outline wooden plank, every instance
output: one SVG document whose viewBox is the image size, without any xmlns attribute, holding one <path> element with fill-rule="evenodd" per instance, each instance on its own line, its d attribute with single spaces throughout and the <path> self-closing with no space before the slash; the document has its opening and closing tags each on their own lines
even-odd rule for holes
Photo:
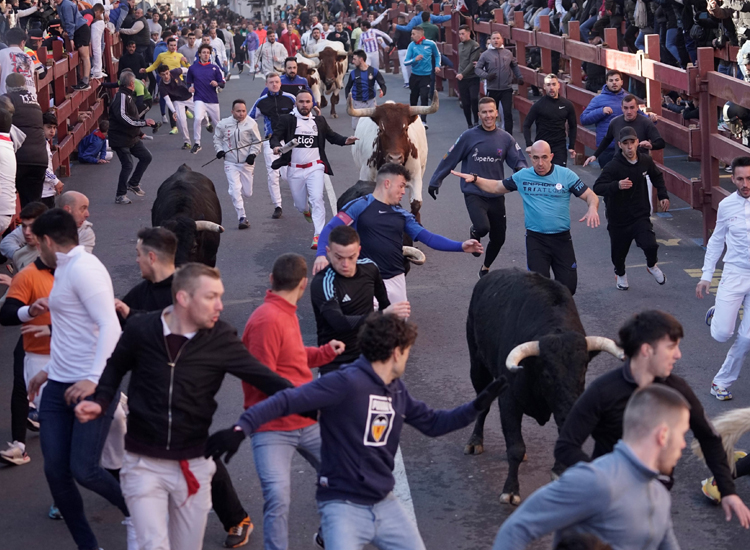
<svg viewBox="0 0 750 550">
<path fill-rule="evenodd" d="M 747 156 L 748 149 L 740 144 L 726 137 L 716 134 L 711 134 L 709 140 L 709 144 L 712 157 L 729 164 L 731 163 L 733 159 L 739 156 Z"/>
<path fill-rule="evenodd" d="M 597 95 L 584 88 L 578 87 L 568 83 L 565 87 L 565 97 L 575 104 L 585 107 Z"/>
<path fill-rule="evenodd" d="M 708 83 L 708 91 L 711 95 L 716 96 L 724 100 L 733 102 L 746 108 L 750 108 L 750 84 L 744 82 L 740 80 L 711 70 L 707 75 Z"/>
<path fill-rule="evenodd" d="M 511 33 L 511 39 L 516 42 L 520 42 L 524 43 L 528 47 L 535 46 L 535 32 L 521 28 L 513 27 Z"/>
<path fill-rule="evenodd" d="M 658 81 L 664 86 L 677 90 L 688 90 L 688 77 L 686 71 L 651 59 L 643 59 L 641 73 L 642 77 Z"/>
<path fill-rule="evenodd" d="M 730 191 L 718 186 L 714 186 L 711 190 L 711 205 L 714 210 L 718 210 L 718 206 L 721 201 L 726 198 L 731 194 Z"/>
<path fill-rule="evenodd" d="M 596 139 L 596 132 L 582 126 L 578 126 L 577 131 L 577 143 L 579 142 L 588 147 L 595 150 L 597 148 Z"/>
<path fill-rule="evenodd" d="M 536 45 L 543 48 L 547 48 L 554 51 L 563 52 L 565 45 L 565 40 L 562 36 L 541 32 L 536 32 Z M 543 16 L 548 18 L 550 16 Z"/>
<path fill-rule="evenodd" d="M 565 40 L 565 55 L 567 56 L 583 62 L 588 62 L 600 65 L 600 52 L 601 48 L 588 44 L 569 39 Z"/>
<path fill-rule="evenodd" d="M 640 74 L 640 58 L 638 55 L 620 51 L 614 49 L 602 48 L 600 51 L 600 60 L 599 64 L 611 69 L 617 69 L 627 73 Z"/>
<path fill-rule="evenodd" d="M 661 164 L 656 165 L 662 171 L 666 187 L 669 192 L 687 203 L 694 208 L 702 206 L 701 196 L 702 190 L 699 179 L 697 182 L 683 176 Z"/>
<path fill-rule="evenodd" d="M 657 126 L 658 131 L 667 143 L 687 153 L 690 149 L 690 134 L 688 128 L 680 124 L 661 118 Z"/>
</svg>

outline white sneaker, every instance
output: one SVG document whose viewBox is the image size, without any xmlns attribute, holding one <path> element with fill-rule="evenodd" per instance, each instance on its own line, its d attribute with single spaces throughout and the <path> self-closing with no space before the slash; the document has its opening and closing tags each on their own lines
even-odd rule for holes
<svg viewBox="0 0 750 550">
<path fill-rule="evenodd" d="M 662 285 L 666 283 L 666 276 L 657 265 L 651 268 L 647 267 L 647 271 L 651 274 L 659 285 Z"/>
<path fill-rule="evenodd" d="M 26 464 L 31 460 L 25 450 L 25 445 L 17 441 L 12 442 L 8 442 L 8 448 L 4 450 L 0 451 L 0 460 L 9 464 L 20 465 Z"/>
<path fill-rule="evenodd" d="M 627 274 L 621 275 L 623 276 L 616 275 L 616 288 L 619 290 L 626 291 L 629 289 L 629 285 L 627 277 Z"/>
<path fill-rule="evenodd" d="M 139 550 L 139 546 L 137 540 L 136 532 L 134 526 L 130 517 L 126 517 L 122 522 L 123 525 L 126 525 L 127 529 L 127 550 Z"/>
<path fill-rule="evenodd" d="M 169 123 L 169 120 L 166 114 L 164 116 L 163 114 L 162 121 L 165 123 Z"/>
</svg>

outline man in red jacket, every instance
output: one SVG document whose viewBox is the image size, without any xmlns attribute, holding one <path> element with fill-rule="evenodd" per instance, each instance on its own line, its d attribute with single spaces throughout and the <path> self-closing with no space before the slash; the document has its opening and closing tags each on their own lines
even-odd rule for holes
<svg viewBox="0 0 750 550">
<path fill-rule="evenodd" d="M 286 48 L 289 56 L 293 58 L 301 48 L 301 42 L 299 37 L 290 29 L 282 32 L 279 42 Z M 294 27 L 290 25 L 292 28 Z"/>
<path fill-rule="evenodd" d="M 263 304 L 252 313 L 245 327 L 242 340 L 252 355 L 274 372 L 297 386 L 313 381 L 311 369 L 328 364 L 346 348 L 342 342 L 335 339 L 320 347 L 305 347 L 296 313 L 297 305 L 307 286 L 307 264 L 302 256 L 295 254 L 284 254 L 275 261 L 270 279 L 272 288 L 267 293 Z M 297 415 L 291 415 L 266 423 L 251 437 L 256 470 L 260 479 L 264 500 L 264 519 L 263 532 L 265 549 L 284 550 L 288 549 L 288 515 L 291 496 L 291 462 L 295 451 L 299 452 L 315 469 L 319 470 L 321 441 L 317 421 Z M 266 399 L 267 395 L 250 385 L 243 383 L 245 409 Z"/>
</svg>

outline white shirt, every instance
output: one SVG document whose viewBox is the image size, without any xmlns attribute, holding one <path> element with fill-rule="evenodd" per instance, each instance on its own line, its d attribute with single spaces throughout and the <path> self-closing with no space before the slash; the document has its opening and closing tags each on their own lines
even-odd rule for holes
<svg viewBox="0 0 750 550">
<path fill-rule="evenodd" d="M 217 37 L 210 40 L 210 45 L 216 50 L 218 59 L 223 65 L 227 60 L 226 50 L 224 42 L 217 34 Z"/>
<path fill-rule="evenodd" d="M 162 311 L 161 319 L 163 330 L 163 334 L 165 337 L 170 335 L 173 333 L 169 327 L 164 314 L 168 313 L 173 315 L 173 310 L 174 306 L 170 305 Z M 197 333 L 197 331 L 180 335 L 189 340 L 193 338 Z"/>
<path fill-rule="evenodd" d="M 318 128 L 312 116 L 303 117 L 295 109 L 293 112 L 297 120 L 297 124 L 295 132 L 295 137 L 299 143 L 292 151 L 291 161 L 292 165 L 314 163 L 320 159 L 320 155 L 318 145 Z"/>
<path fill-rule="evenodd" d="M 58 253 L 53 287 L 49 297 L 49 306 L 53 328 L 51 342 L 51 359 L 44 369 L 48 374 L 49 379 L 65 383 L 72 383 L 86 379 L 98 383 L 101 374 L 119 339 L 121 331 L 114 305 L 114 294 L 111 279 L 105 267 L 96 256 L 86 253 L 84 247 L 79 245 L 66 254 Z"/>
<path fill-rule="evenodd" d="M 736 191 L 719 203 L 716 226 L 707 246 L 701 280 L 711 281 L 713 276 L 716 264 L 720 258 L 726 243 L 726 251 L 723 262 L 750 271 L 750 199 L 744 199 Z"/>
<path fill-rule="evenodd" d="M 95 246 L 95 233 L 93 229 L 93 224 L 86 219 L 78 230 L 79 245 L 84 247 L 87 253 L 92 253 Z"/>
<path fill-rule="evenodd" d="M 34 78 L 34 64 L 30 56 L 17 46 L 11 46 L 0 51 L 0 95 L 6 94 L 6 80 L 7 76 L 14 72 L 22 74 L 26 80 L 26 87 L 30 90 L 36 90 L 36 84 Z"/>
<path fill-rule="evenodd" d="M 14 215 L 16 210 L 16 187 L 15 183 L 16 167 L 16 158 L 13 143 L 8 133 L 0 133 L 0 215 L 5 216 L 10 215 Z"/>
<path fill-rule="evenodd" d="M 360 40 L 360 48 L 364 50 L 367 53 L 373 53 L 378 51 L 379 44 L 385 46 L 383 38 L 387 39 L 390 44 L 391 41 L 389 36 L 383 32 L 377 29 L 370 29 L 361 33 Z"/>
</svg>

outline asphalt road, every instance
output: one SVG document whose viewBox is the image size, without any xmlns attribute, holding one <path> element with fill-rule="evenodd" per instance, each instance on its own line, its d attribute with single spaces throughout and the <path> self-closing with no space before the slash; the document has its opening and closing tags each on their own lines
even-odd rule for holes
<svg viewBox="0 0 750 550">
<path fill-rule="evenodd" d="M 118 297 L 139 281 L 134 248 L 137 229 L 150 224 L 150 208 L 158 186 L 183 162 L 213 179 L 222 202 L 225 228 L 218 260 L 226 289 L 223 318 L 241 330 L 252 310 L 262 302 L 273 260 L 283 252 L 298 252 L 313 260 L 309 245 L 313 229 L 293 207 L 289 190 L 282 185 L 284 216 L 274 221 L 261 159 L 256 168 L 255 195 L 246 202 L 252 229 L 238 232 L 220 161 L 200 169 L 214 154 L 204 130 L 203 151 L 195 156 L 181 150 L 180 136 L 168 136 L 163 128 L 148 145 L 155 157 L 142 183 L 147 195 L 126 206 L 113 204 L 119 163 L 100 166 L 75 166 L 65 186 L 89 195 L 92 221 L 97 234 L 96 254 L 109 269 Z M 712 340 L 702 318 L 713 297 L 699 302 L 693 295 L 704 251 L 695 241 L 701 234 L 700 216 L 675 200 L 671 217 L 655 217 L 657 238 L 661 241 L 660 265 L 669 278 L 662 288 L 646 273 L 644 255 L 634 246 L 628 259 L 630 291 L 616 291 L 609 256 L 609 240 L 604 226 L 592 230 L 574 221 L 572 230 L 579 267 L 579 285 L 575 300 L 588 334 L 616 337 L 618 327 L 631 313 L 654 307 L 673 313 L 684 325 L 683 357 L 674 371 L 688 379 L 711 415 L 750 403 L 750 386 L 745 376 L 733 386 L 734 401 L 722 404 L 709 395 L 710 382 L 729 346 Z M 470 428 L 433 440 L 407 427 L 402 436 L 401 446 L 418 525 L 428 548 L 472 549 L 489 548 L 502 521 L 514 510 L 498 501 L 507 469 L 498 415 L 495 407 L 487 421 L 484 455 L 475 457 L 462 455 Z M 464 329 L 467 307 L 481 261 L 467 254 L 427 251 L 427 264 L 413 269 L 407 278 L 413 317 L 421 329 L 404 378 L 412 394 L 435 407 L 453 407 L 473 398 Z M 4 550 L 71 549 L 75 547 L 63 523 L 46 517 L 51 498 L 44 477 L 38 436 L 27 439 L 31 463 L 21 467 L 0 467 L 0 547 Z M 686 452 L 677 469 L 673 498 L 673 516 L 678 539 L 684 549 L 722 548 L 743 549 L 750 547 L 750 534 L 733 522 L 726 524 L 721 509 L 709 503 L 700 492 L 700 481 L 711 474 L 699 460 Z M 309 548 L 318 521 L 314 498 L 315 472 L 298 456 L 292 467 L 293 491 L 290 520 L 290 548 Z M 470 224 L 456 178 L 447 178 L 436 203 L 426 194 L 421 218 L 426 228 L 454 239 L 467 239 Z M 529 456 L 520 471 L 522 499 L 549 480 L 556 429 L 552 424 L 541 427 L 527 418 L 523 428 Z M 465 125 L 457 100 L 441 93 L 440 113 L 429 117 L 429 154 L 425 182 Z M 256 526 L 247 549 L 262 549 L 262 498 L 248 443 L 229 465 L 234 483 Z M 98 496 L 83 490 L 87 513 L 104 550 L 126 549 L 125 534 L 118 511 Z M 508 237 L 494 268 L 526 266 L 521 198 L 513 193 L 507 199 Z M 12 349 L 18 337 L 17 327 L 0 330 L 0 356 L 5 357 L 0 370 L 0 442 L 10 439 L 9 403 L 12 378 Z M 217 398 L 220 405 L 213 424 L 215 430 L 231 425 L 242 411 L 240 382 L 228 377 Z M 335 172 L 332 182 L 338 195 L 359 179 L 349 149 L 329 145 L 328 154 Z M 263 80 L 245 76 L 231 79 L 221 97 L 223 115 L 227 115 L 232 100 L 240 96 L 252 104 L 263 87 Z M 315 324 L 309 300 L 303 299 L 298 312 L 305 342 L 315 344 Z M 205 538 L 205 549 L 221 548 L 223 528 L 211 513 Z M 409 102 L 400 77 L 386 75 L 389 91 L 386 99 Z M 601 356 L 590 364 L 588 380 L 618 365 L 613 358 Z M 350 119 L 342 108 L 340 119 L 328 119 L 334 130 L 350 136 Z M 596 166 L 575 169 L 591 186 L 599 170 Z M 584 214 L 585 204 L 573 199 L 570 214 L 575 221 Z M 750 501 L 750 484 L 744 478 L 737 483 L 740 496 Z M 530 548 L 550 548 L 549 536 Z M 696 164 L 685 163 L 685 170 L 695 170 Z"/>
</svg>

